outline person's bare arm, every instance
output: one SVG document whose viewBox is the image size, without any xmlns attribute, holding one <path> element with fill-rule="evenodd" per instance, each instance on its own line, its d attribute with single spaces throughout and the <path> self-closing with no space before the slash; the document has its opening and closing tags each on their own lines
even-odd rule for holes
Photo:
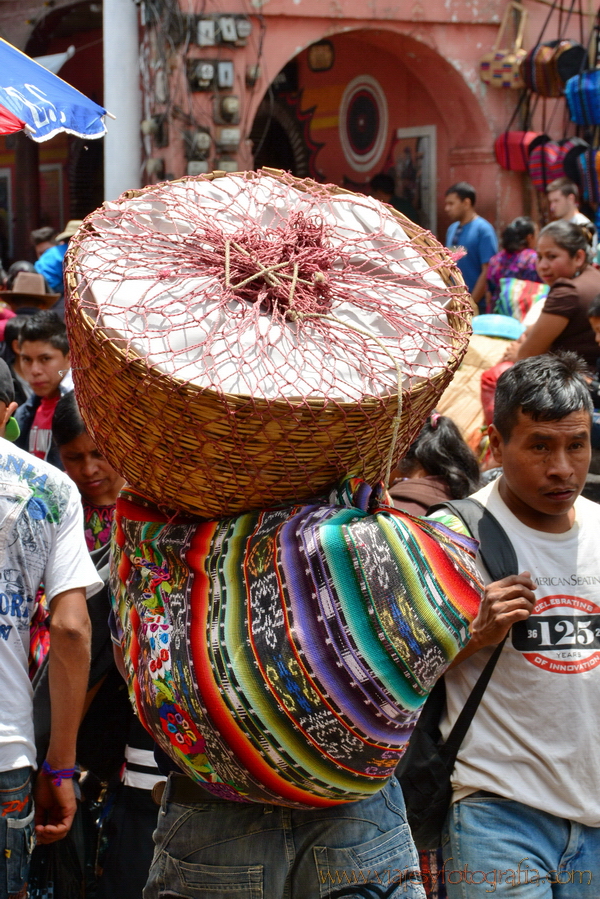
<svg viewBox="0 0 600 899">
<path fill-rule="evenodd" d="M 91 627 L 86 602 L 85 590 L 81 588 L 66 591 L 55 596 L 51 604 L 49 669 L 49 683 L 51 707 L 51 735 L 46 760 L 53 771 L 74 768 L 77 734 L 83 711 L 89 675 Z M 50 776 L 40 772 L 37 777 L 34 796 L 36 807 L 36 838 L 39 843 L 49 843 L 63 838 L 70 828 L 76 809 L 76 803 L 72 780 L 68 777 L 56 785 Z"/>
<path fill-rule="evenodd" d="M 454 667 L 483 648 L 499 644 L 515 622 L 525 620 L 530 616 L 535 604 L 535 584 L 527 570 L 519 574 L 511 576 L 485 586 L 484 595 L 478 613 L 471 625 L 471 637 L 468 643 L 455 658 L 450 667 Z"/>
<path fill-rule="evenodd" d="M 527 330 L 525 338 L 518 348 L 516 359 L 518 360 L 546 353 L 554 342 L 565 329 L 569 321 L 567 317 L 542 312 L 536 322 Z"/>
<path fill-rule="evenodd" d="M 480 301 L 485 295 L 487 288 L 487 276 L 488 262 L 482 265 L 480 274 L 473 289 L 471 296 L 472 300 L 476 307 Z"/>
</svg>

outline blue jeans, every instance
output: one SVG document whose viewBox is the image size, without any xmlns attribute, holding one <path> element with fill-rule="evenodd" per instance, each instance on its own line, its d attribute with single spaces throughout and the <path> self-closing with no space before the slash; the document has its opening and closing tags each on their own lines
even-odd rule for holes
<svg viewBox="0 0 600 899">
<path fill-rule="evenodd" d="M 452 806 L 446 821 L 444 840 L 445 879 L 448 899 L 486 899 L 491 896 L 515 899 L 597 899 L 600 895 L 600 828 L 588 827 L 532 808 L 517 802 L 483 793 L 475 793 Z"/>
<path fill-rule="evenodd" d="M 186 805 L 167 802 L 165 793 L 154 838 L 156 847 L 148 882 L 144 891 L 144 899 L 307 899 L 359 897 L 367 899 L 426 899 L 420 878 L 418 856 L 406 820 L 401 788 L 395 778 L 381 792 L 365 800 L 332 808 L 313 810 L 297 810 L 279 806 L 218 801 Z"/>
<path fill-rule="evenodd" d="M 0 899 L 19 899 L 25 897 L 30 858 L 35 842 L 34 813 L 32 794 L 32 769 L 27 767 L 0 772 Z"/>
</svg>

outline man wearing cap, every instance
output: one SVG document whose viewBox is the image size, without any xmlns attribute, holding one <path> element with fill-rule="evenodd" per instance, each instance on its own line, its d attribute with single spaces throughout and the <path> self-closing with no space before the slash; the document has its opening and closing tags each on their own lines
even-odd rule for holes
<svg viewBox="0 0 600 899">
<path fill-rule="evenodd" d="M 35 270 L 44 276 L 52 292 L 63 293 L 63 264 L 69 240 L 82 224 L 82 220 L 70 220 L 63 231 L 55 237 L 56 244 L 45 251 L 35 263 Z"/>
<path fill-rule="evenodd" d="M 0 360 L 0 665 L 3 687 L 0 693 L 0 899 L 25 899 L 29 858 L 34 842 L 49 843 L 63 838 L 71 826 L 76 807 L 72 778 L 75 761 L 76 736 L 82 713 L 88 678 L 90 627 L 85 598 L 102 586 L 85 545 L 82 506 L 74 484 L 65 474 L 10 443 L 6 437 L 16 438 L 18 430 L 12 415 L 16 407 L 10 370 L 4 361 Z M 28 673 L 29 632 L 35 597 L 42 581 L 50 611 L 49 681 L 51 700 L 51 735 L 47 756 L 32 787 L 36 758 L 32 712 L 32 696 Z"/>
</svg>

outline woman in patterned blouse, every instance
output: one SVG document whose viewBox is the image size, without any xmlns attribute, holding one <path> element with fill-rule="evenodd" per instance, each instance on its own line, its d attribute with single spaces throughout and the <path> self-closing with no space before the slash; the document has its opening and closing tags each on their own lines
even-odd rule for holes
<svg viewBox="0 0 600 899">
<path fill-rule="evenodd" d="M 536 268 L 537 255 L 535 250 L 537 231 L 537 227 L 531 219 L 524 215 L 515 219 L 507 226 L 502 235 L 502 249 L 490 259 L 487 271 L 488 291 L 486 299 L 486 312 L 493 312 L 500 294 L 500 278 L 510 278 L 532 281 L 540 283 L 541 279 Z"/>
</svg>

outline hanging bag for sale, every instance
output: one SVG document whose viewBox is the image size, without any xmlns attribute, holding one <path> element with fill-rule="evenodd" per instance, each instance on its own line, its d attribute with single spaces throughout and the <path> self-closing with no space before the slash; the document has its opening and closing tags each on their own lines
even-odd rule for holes
<svg viewBox="0 0 600 899">
<path fill-rule="evenodd" d="M 583 43 L 583 13 L 581 0 L 572 0 L 567 14 L 563 20 L 562 5 L 558 7 L 560 13 L 558 38 L 551 41 L 542 42 L 542 38 L 551 17 L 557 6 L 557 0 L 555 0 L 543 26 L 537 43 L 522 61 L 520 71 L 525 86 L 541 96 L 557 98 L 563 95 L 566 82 L 572 77 L 578 74 L 587 56 L 587 51 Z M 576 1 L 578 7 L 576 11 L 580 19 L 581 42 L 564 37 L 572 14 L 575 9 Z"/>
<path fill-rule="evenodd" d="M 564 155 L 560 143 L 551 139 L 547 134 L 542 133 L 529 144 L 528 172 L 535 190 L 541 193 L 545 192 L 548 184 L 554 180 L 563 176 L 563 163 Z"/>
<path fill-rule="evenodd" d="M 527 54 L 522 48 L 523 36 L 527 13 L 521 3 L 511 1 L 506 7 L 503 18 L 494 47 L 480 59 L 480 76 L 483 81 L 493 87 L 513 89 L 521 89 L 524 85 L 520 72 L 520 64 Z M 513 43 L 509 48 L 502 45 L 510 22 L 510 17 L 512 12 L 516 14 L 518 23 Z"/>
<path fill-rule="evenodd" d="M 494 144 L 494 148 L 496 159 L 499 165 L 506 170 L 516 172 L 526 172 L 528 168 L 529 149 L 532 142 L 537 138 L 543 136 L 539 133 L 530 129 L 530 123 L 534 111 L 531 107 L 531 92 L 523 90 L 506 130 L 498 136 Z M 523 130 L 511 130 L 520 113 L 522 113 Z"/>
<path fill-rule="evenodd" d="M 600 125 L 600 71 L 598 67 L 600 51 L 600 8 L 590 36 L 589 51 L 584 59 L 579 73 L 566 82 L 565 93 L 571 120 L 578 125 Z"/>
<path fill-rule="evenodd" d="M 551 182 L 568 175 L 565 169 L 565 161 L 587 150 L 589 146 L 586 141 L 577 136 L 563 139 L 559 141 L 552 140 L 547 134 L 543 133 L 533 140 L 529 146 L 528 171 L 534 188 L 540 193 L 544 193 Z"/>
<path fill-rule="evenodd" d="M 600 204 L 600 187 L 599 180 L 600 154 L 596 148 L 592 147 L 588 147 L 588 149 L 578 155 L 575 160 L 575 164 L 577 171 L 577 177 L 575 181 L 580 190 L 580 199 L 584 203 L 596 206 Z"/>
</svg>

